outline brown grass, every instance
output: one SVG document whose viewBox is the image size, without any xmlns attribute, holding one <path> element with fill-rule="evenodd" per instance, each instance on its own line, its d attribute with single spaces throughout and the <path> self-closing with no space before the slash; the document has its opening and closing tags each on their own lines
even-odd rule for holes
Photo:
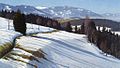
<svg viewBox="0 0 120 68">
<path fill-rule="evenodd" d="M 32 60 L 34 60 L 38 62 L 39 64 L 40 62 L 37 58 L 33 56 L 29 56 L 27 55 L 14 53 L 9 53 L 12 55 L 19 56 L 25 59 Z"/>
<path fill-rule="evenodd" d="M 35 51 L 29 50 L 19 46 L 14 47 L 25 51 L 29 53 L 30 53 L 36 57 L 40 58 L 44 58 L 45 57 L 43 53 L 40 51 Z"/>
<path fill-rule="evenodd" d="M 14 50 L 6 54 L 6 55 L 2 58 L 7 60 L 11 59 L 15 61 L 16 61 L 20 62 L 25 63 L 34 67 L 34 68 L 38 68 L 36 64 L 30 63 L 20 59 L 14 57 L 14 56 L 18 56 L 24 58 L 22 59 L 27 59 L 31 61 L 34 60 L 39 63 L 42 63 L 36 58 L 45 58 L 45 54 L 44 56 L 45 53 L 40 49 L 36 51 L 35 51 L 28 49 L 27 49 L 23 47 L 20 46 L 22 45 L 16 44 L 15 48 L 18 49 L 22 50 L 31 54 L 33 55 L 29 55 L 19 54 L 15 51 L 17 50 Z"/>
<path fill-rule="evenodd" d="M 10 43 L 6 43 L 2 45 L 0 45 L 0 58 L 2 58 L 4 56 L 13 49 L 14 46 Z"/>
<path fill-rule="evenodd" d="M 34 67 L 34 68 L 38 68 L 36 65 L 29 63 L 19 59 L 17 59 L 9 55 L 8 57 L 7 55 L 8 58 L 16 61 L 25 63 L 30 65 Z"/>
</svg>

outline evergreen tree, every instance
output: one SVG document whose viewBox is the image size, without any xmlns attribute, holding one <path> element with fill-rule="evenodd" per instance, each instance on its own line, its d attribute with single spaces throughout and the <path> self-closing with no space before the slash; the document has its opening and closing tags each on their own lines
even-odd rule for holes
<svg viewBox="0 0 120 68">
<path fill-rule="evenodd" d="M 79 33 L 84 34 L 85 32 L 84 23 L 82 23 L 81 28 L 81 32 Z"/>
<path fill-rule="evenodd" d="M 61 30 L 62 28 L 60 23 L 58 23 L 58 29 Z"/>
<path fill-rule="evenodd" d="M 61 29 L 61 25 L 58 21 L 54 20 L 53 20 L 52 24 L 53 22 L 53 28 L 61 30 L 59 29 Z"/>
<path fill-rule="evenodd" d="M 23 14 L 21 14 L 20 10 L 18 10 L 14 17 L 13 22 L 14 27 L 15 31 L 17 31 L 23 34 L 24 35 L 26 35 L 26 25 L 25 21 L 26 23 L 25 19 L 25 15 Z"/>
<path fill-rule="evenodd" d="M 40 24 L 41 26 L 42 20 L 39 16 L 36 20 L 36 22 L 39 26 Z"/>
<path fill-rule="evenodd" d="M 48 20 L 47 23 L 47 25 L 45 26 L 53 28 L 53 25 L 52 20 Z"/>
<path fill-rule="evenodd" d="M 98 31 L 102 31 L 100 29 L 100 26 L 98 26 Z"/>
<path fill-rule="evenodd" d="M 106 30 L 106 29 L 103 25 L 102 32 L 105 32 Z"/>
<path fill-rule="evenodd" d="M 80 34 L 81 34 L 81 30 L 82 29 L 78 28 L 77 33 Z"/>
<path fill-rule="evenodd" d="M 70 22 L 67 22 L 65 26 L 65 30 L 69 32 L 72 32 L 72 27 Z"/>
<path fill-rule="evenodd" d="M 75 33 L 79 32 L 78 31 L 77 26 L 75 26 Z"/>
<path fill-rule="evenodd" d="M 95 22 L 93 21 L 87 16 L 84 22 L 85 32 L 86 35 L 88 35 L 92 33 L 92 31 L 95 31 L 96 29 Z"/>
</svg>

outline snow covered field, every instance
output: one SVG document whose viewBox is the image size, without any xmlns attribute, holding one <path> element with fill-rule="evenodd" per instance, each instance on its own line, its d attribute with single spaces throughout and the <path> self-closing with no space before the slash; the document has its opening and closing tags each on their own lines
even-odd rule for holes
<svg viewBox="0 0 120 68">
<path fill-rule="evenodd" d="M 7 42 L 12 42 L 14 38 L 18 36 L 18 35 L 22 35 L 19 33 L 14 31 L 13 28 L 13 27 L 10 28 L 13 30 L 8 30 L 8 21 L 7 19 L 3 18 L 0 17 L 0 25 L 1 23 L 0 28 L 0 39 L 1 37 L 0 42 L 1 45 Z M 12 23 L 12 20 L 9 20 L 10 23 L 11 21 Z M 12 24 L 11 22 L 10 24 L 11 27 L 12 25 Z"/>
<path fill-rule="evenodd" d="M 79 34 L 75 34 L 63 31 L 60 31 L 52 32 L 54 29 L 46 27 L 34 25 L 28 24 L 27 25 L 27 33 L 37 33 L 32 36 L 23 36 L 17 39 L 17 44 L 21 45 L 21 47 L 35 51 L 41 49 L 43 51 L 46 58 L 46 59 L 35 57 L 41 62 L 38 62 L 34 60 L 29 60 L 18 56 L 14 56 L 15 58 L 23 60 L 28 63 L 33 64 L 37 66 L 37 68 L 119 68 L 120 66 L 120 60 L 117 59 L 110 55 L 106 56 L 94 45 L 88 42 L 85 35 Z M 34 68 L 34 67 L 24 63 L 10 59 L 11 60 L 0 59 L 0 66 L 3 68 Z M 3 38 L 8 38 L 12 36 L 10 35 L 9 34 L 14 34 L 16 35 L 12 29 L 10 33 L 7 29 L 3 29 L 4 27 L 1 28 L 0 33 L 1 33 L 1 29 L 4 34 L 8 36 L 3 36 Z M 20 53 L 26 55 L 31 55 L 31 54 L 19 49 L 15 48 L 14 47 L 13 52 L 15 52 Z M 1 22 L 8 22 L 5 19 Z M 1 21 L 4 18 L 0 18 Z M 47 33 L 42 33 L 42 32 L 46 32 Z M 0 34 L 0 38 L 2 35 Z M 39 31 L 41 33 L 38 33 Z M 6 33 L 7 32 L 8 32 L 8 34 Z"/>
<path fill-rule="evenodd" d="M 20 35 L 23 35 L 18 32 L 15 32 L 13 27 L 13 23 L 12 22 L 14 21 L 3 18 L 0 17 L 0 25 L 1 23 L 0 28 L 0 35 L 1 41 L 0 39 L 0 44 L 3 44 L 5 40 L 6 41 L 10 41 L 14 39 L 16 37 Z M 27 34 L 36 33 L 40 32 L 44 32 L 53 31 L 54 29 L 41 26 L 35 25 L 34 25 L 27 23 Z M 9 27 L 10 26 L 8 31 L 8 23 L 9 23 Z M 8 21 L 9 21 L 9 22 L 8 22 Z"/>
<path fill-rule="evenodd" d="M 12 45 L 15 38 L 22 35 L 23 34 L 18 33 L 20 32 L 15 32 L 13 27 L 13 23 L 12 22 L 14 21 L 10 20 L 0 17 L 0 25 L 1 23 L 0 28 L 0 53 L 4 50 L 5 51 L 9 49 L 7 48 L 6 47 L 7 47 L 11 45 Z M 55 29 L 45 27 L 31 24 L 27 23 L 27 34 L 35 33 L 42 32 L 49 32 L 55 30 Z M 1 63 L 0 61 L 0 67 L 2 64 L 3 67 L 1 68 L 6 68 L 6 66 L 9 66 L 12 64 L 8 65 L 10 63 L 11 61 L 8 63 L 7 64 L 7 65 L 3 65 L 5 64 L 3 63 L 7 60 L 4 61 L 3 59 L 0 59 Z M 8 24 L 10 26 L 8 31 Z M 4 45 L 6 45 L 6 46 L 5 48 Z M 8 45 L 9 43 L 10 45 Z M 0 55 L 1 57 L 1 53 Z"/>
<path fill-rule="evenodd" d="M 98 48 L 91 44 L 86 40 L 86 36 L 84 35 L 82 35 L 74 34 L 62 31 L 57 32 L 49 33 L 44 34 L 40 33 L 35 36 L 31 37 L 21 37 L 21 39 L 17 41 L 22 45 L 26 46 L 26 45 L 28 46 L 42 49 L 46 54 L 46 56 L 49 61 L 45 60 L 42 59 L 41 62 L 43 63 L 38 64 L 39 66 L 37 67 L 42 68 L 116 68 L 120 67 L 120 61 L 118 59 L 114 58 L 111 56 L 109 56 L 107 57 L 102 54 L 100 53 L 102 53 Z M 29 41 L 24 41 L 26 40 L 31 40 Z"/>
</svg>

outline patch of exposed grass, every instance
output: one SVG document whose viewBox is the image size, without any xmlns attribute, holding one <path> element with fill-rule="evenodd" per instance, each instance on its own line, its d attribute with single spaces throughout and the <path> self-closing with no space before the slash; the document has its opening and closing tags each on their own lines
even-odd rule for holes
<svg viewBox="0 0 120 68">
<path fill-rule="evenodd" d="M 62 24 L 66 23 L 64 22 L 68 22 L 74 19 L 59 19 L 58 22 L 60 22 Z"/>
<path fill-rule="evenodd" d="M 38 68 L 36 67 L 38 66 L 32 63 L 27 62 L 24 60 L 17 58 L 13 57 L 15 56 L 22 57 L 20 58 L 26 59 L 32 61 L 33 60 L 39 63 L 42 63 L 36 58 L 45 58 L 45 54 L 44 56 L 45 53 L 41 50 L 40 49 L 36 51 L 35 51 L 28 49 L 27 49 L 23 47 L 20 47 L 23 45 L 16 44 L 15 48 L 21 50 L 22 50 L 31 54 L 32 55 L 25 55 L 24 53 L 22 54 L 23 53 L 20 54 L 15 51 L 17 50 L 14 50 L 6 54 L 6 55 L 2 58 L 7 60 L 11 59 L 15 61 L 16 61 L 20 62 L 25 63 L 34 67 L 34 68 Z"/>
<path fill-rule="evenodd" d="M 35 51 L 29 50 L 19 46 L 14 47 L 25 51 L 26 52 L 30 53 L 36 57 L 40 58 L 44 58 L 45 57 L 43 53 L 40 51 Z"/>
<path fill-rule="evenodd" d="M 0 58 L 1 58 L 6 54 L 12 50 L 14 46 L 10 43 L 6 43 L 2 45 L 0 45 Z"/>
<path fill-rule="evenodd" d="M 52 30 L 54 31 L 46 32 L 41 32 L 47 34 L 49 33 L 58 32 L 60 30 Z"/>
<path fill-rule="evenodd" d="M 14 57 L 10 55 L 6 56 L 10 59 L 20 62 L 25 63 L 34 67 L 35 68 L 39 68 L 35 65 L 22 60 L 14 58 Z"/>
<path fill-rule="evenodd" d="M 25 59 L 32 60 L 34 60 L 38 62 L 39 64 L 40 62 L 36 57 L 32 56 L 25 55 L 23 54 L 19 54 L 12 52 L 13 53 L 9 53 L 12 55 L 21 57 Z"/>
<path fill-rule="evenodd" d="M 58 32 L 60 30 L 54 29 L 56 30 L 45 32 L 41 32 L 40 33 L 44 34 L 53 33 L 54 32 Z M 28 36 L 37 36 L 35 35 L 39 34 L 39 32 L 38 33 L 31 34 L 26 35 Z"/>
</svg>

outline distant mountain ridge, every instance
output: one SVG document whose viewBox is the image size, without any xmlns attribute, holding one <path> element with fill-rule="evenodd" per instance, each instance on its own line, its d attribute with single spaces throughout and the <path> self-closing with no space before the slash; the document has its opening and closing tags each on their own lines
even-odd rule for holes
<svg viewBox="0 0 120 68">
<path fill-rule="evenodd" d="M 120 16 L 120 14 L 119 13 L 115 14 L 109 13 L 99 14 L 83 8 L 72 7 L 66 6 L 62 6 L 48 7 L 43 7 L 39 6 L 35 7 L 26 5 L 20 5 L 14 6 L 6 4 L 0 3 L 0 11 L 3 10 L 13 11 L 17 11 L 18 9 L 22 10 L 20 11 L 26 14 L 30 14 L 30 13 L 39 15 L 44 16 L 45 16 L 56 19 L 59 18 L 74 18 L 72 19 L 77 18 L 83 18 L 87 15 L 91 17 L 92 18 L 99 18 L 97 19 L 101 18 L 99 19 L 103 18 L 101 19 L 105 18 L 108 19 L 106 18 L 110 19 L 114 19 L 113 18 L 115 19 L 115 16 L 117 19 L 116 20 L 120 19 L 119 18 Z"/>
<path fill-rule="evenodd" d="M 81 8 L 72 7 L 64 6 L 57 6 L 55 7 L 51 7 L 43 9 L 42 10 L 53 15 L 55 17 L 69 18 L 72 17 L 85 17 L 87 15 L 93 17 L 101 17 L 101 15 L 100 15 L 89 10 L 88 10 Z"/>
<path fill-rule="evenodd" d="M 5 4 L 0 3 L 0 10 L 14 11 L 15 11 L 19 10 L 17 9 L 22 10 L 20 11 L 26 14 L 31 14 L 29 13 L 36 14 L 43 16 L 52 16 L 50 14 L 46 13 L 43 11 L 36 8 L 32 6 L 25 5 L 21 5 L 13 6 Z"/>
<path fill-rule="evenodd" d="M 120 17 L 120 13 L 106 13 L 102 14 L 102 16 L 107 17 Z"/>
<path fill-rule="evenodd" d="M 75 17 L 83 17 L 87 15 L 88 15 L 92 17 L 101 17 L 101 15 L 100 15 L 89 10 L 88 10 L 81 8 L 72 7 L 64 6 L 49 7 L 36 7 L 25 5 L 21 5 L 13 6 L 5 4 L 0 3 L 0 10 L 7 10 L 11 11 L 12 10 L 17 11 L 15 10 L 20 9 L 23 13 L 27 14 L 31 13 L 40 15 L 44 16 L 53 17 L 59 17 L 63 18 L 66 17 L 64 18 Z"/>
</svg>

